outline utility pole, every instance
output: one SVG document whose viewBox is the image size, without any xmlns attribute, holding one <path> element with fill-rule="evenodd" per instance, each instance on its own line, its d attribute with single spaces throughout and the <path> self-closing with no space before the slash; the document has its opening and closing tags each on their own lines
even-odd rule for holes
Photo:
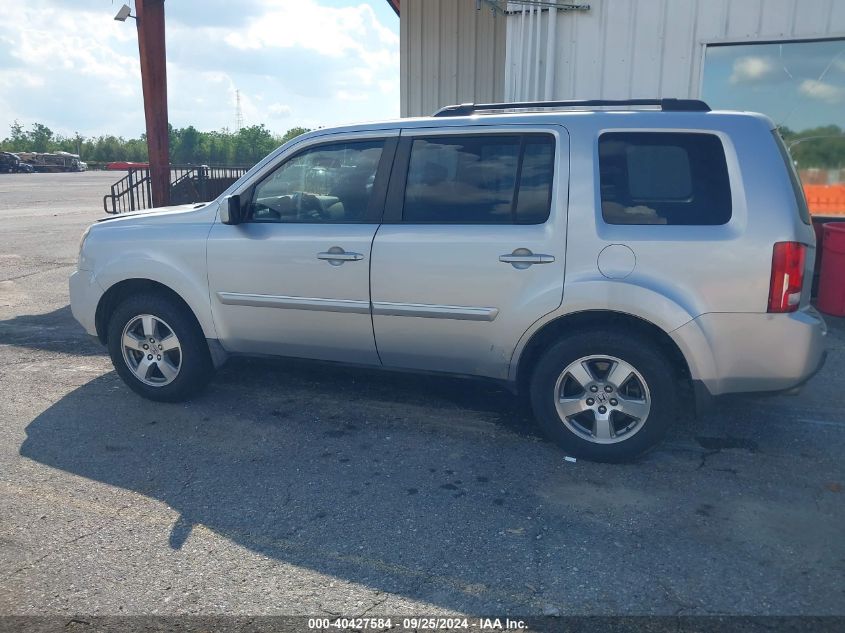
<svg viewBox="0 0 845 633">
<path fill-rule="evenodd" d="M 169 202 L 170 188 L 169 134 L 167 100 L 164 0 L 136 0 L 135 3 L 139 50 L 150 170 L 152 202 L 155 207 L 166 206 Z"/>
</svg>

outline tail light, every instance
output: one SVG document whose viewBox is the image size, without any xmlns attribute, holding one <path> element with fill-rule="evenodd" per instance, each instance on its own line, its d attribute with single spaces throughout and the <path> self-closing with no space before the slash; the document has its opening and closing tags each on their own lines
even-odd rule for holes
<svg viewBox="0 0 845 633">
<path fill-rule="evenodd" d="M 774 245 L 768 306 L 768 313 L 786 313 L 796 311 L 799 305 L 804 279 L 806 245 L 795 242 L 779 242 Z"/>
</svg>

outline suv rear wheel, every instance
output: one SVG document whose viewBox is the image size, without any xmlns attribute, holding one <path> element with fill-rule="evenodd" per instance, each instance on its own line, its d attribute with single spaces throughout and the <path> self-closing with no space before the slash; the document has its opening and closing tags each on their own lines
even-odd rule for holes
<svg viewBox="0 0 845 633">
<path fill-rule="evenodd" d="M 118 374 L 133 391 L 149 399 L 161 401 L 181 401 L 196 393 L 207 384 L 214 372 L 207 344 L 201 330 L 187 307 L 169 297 L 159 294 L 142 294 L 125 299 L 114 311 L 108 325 L 108 347 L 112 362 Z"/>
<path fill-rule="evenodd" d="M 590 330 L 567 335 L 545 352 L 535 367 L 530 386 L 532 407 L 539 424 L 547 435 L 571 455 L 598 461 L 615 462 L 629 460 L 643 453 L 661 440 L 676 414 L 678 384 L 673 366 L 659 349 L 644 339 L 635 339 L 610 330 Z"/>
</svg>

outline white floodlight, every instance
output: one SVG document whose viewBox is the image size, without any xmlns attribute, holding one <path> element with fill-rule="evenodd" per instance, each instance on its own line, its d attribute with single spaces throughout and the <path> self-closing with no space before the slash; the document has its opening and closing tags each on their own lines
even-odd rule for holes
<svg viewBox="0 0 845 633">
<path fill-rule="evenodd" d="M 129 5 L 125 4 L 119 9 L 117 14 L 115 15 L 114 20 L 124 22 L 130 17 L 135 17 L 131 15 L 131 9 Z"/>
</svg>

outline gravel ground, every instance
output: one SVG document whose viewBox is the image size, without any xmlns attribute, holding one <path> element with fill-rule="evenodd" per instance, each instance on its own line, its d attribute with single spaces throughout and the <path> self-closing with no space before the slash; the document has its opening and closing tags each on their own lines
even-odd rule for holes
<svg viewBox="0 0 845 633">
<path fill-rule="evenodd" d="M 102 349 L 72 320 L 66 288 L 84 226 L 101 215 L 102 196 L 120 173 L 0 175 L 0 524 L 0 614 L 338 614 L 724 614 L 845 615 L 845 546 L 842 539 L 845 430 L 845 325 L 831 321 L 829 365 L 798 396 L 738 397 L 725 401 L 704 419 L 679 421 L 668 441 L 637 463 L 616 466 L 564 461 L 562 453 L 539 437 L 521 405 L 499 386 L 467 380 L 385 373 L 290 361 L 231 361 L 203 396 L 183 405 L 145 402 L 121 384 Z"/>
</svg>

